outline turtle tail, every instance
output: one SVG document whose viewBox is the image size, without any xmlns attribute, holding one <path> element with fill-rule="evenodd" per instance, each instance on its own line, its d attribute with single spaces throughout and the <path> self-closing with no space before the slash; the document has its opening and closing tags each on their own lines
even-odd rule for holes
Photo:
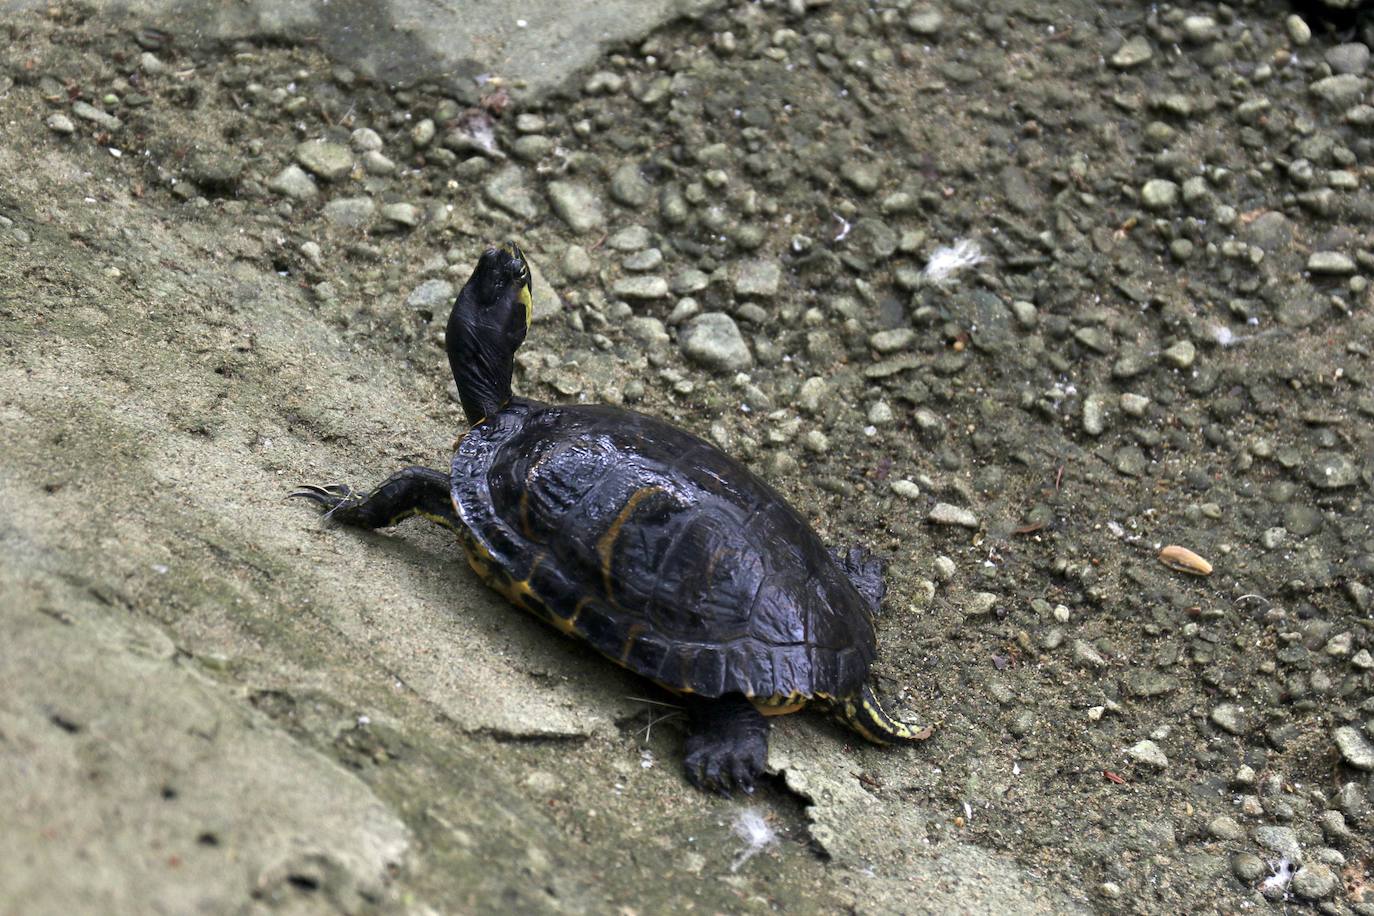
<svg viewBox="0 0 1374 916">
<path fill-rule="evenodd" d="M 930 737 L 932 731 L 931 727 L 914 727 L 893 718 L 884 710 L 870 684 L 865 683 L 857 695 L 834 702 L 834 713 L 840 721 L 869 741 L 881 745 L 897 742 L 910 743 L 923 741 Z"/>
</svg>

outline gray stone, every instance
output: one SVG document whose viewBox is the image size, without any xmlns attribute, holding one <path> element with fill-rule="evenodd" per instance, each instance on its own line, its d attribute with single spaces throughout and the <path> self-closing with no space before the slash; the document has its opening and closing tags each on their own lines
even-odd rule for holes
<svg viewBox="0 0 1374 916">
<path fill-rule="evenodd" d="M 616 280 L 612 288 L 613 295 L 620 298 L 630 300 L 649 300 L 665 298 L 669 293 L 669 287 L 667 281 L 660 276 L 627 276 Z"/>
<path fill-rule="evenodd" d="M 590 255 L 585 248 L 579 245 L 569 245 L 564 252 L 561 264 L 561 268 L 565 278 L 569 280 L 580 280 L 590 275 L 594 268 Z"/>
<path fill-rule="evenodd" d="M 840 165 L 840 174 L 851 186 L 865 194 L 871 194 L 879 187 L 881 179 L 881 169 L 877 164 L 869 161 L 850 159 Z"/>
<path fill-rule="evenodd" d="M 1314 486 L 1323 489 L 1336 489 L 1354 485 L 1359 481 L 1360 471 L 1354 461 L 1344 454 L 1333 452 L 1319 453 L 1308 468 L 1308 478 Z"/>
<path fill-rule="evenodd" d="M 1214 818 L 1208 825 L 1208 833 L 1215 838 L 1228 841 L 1238 841 L 1244 838 L 1244 830 L 1236 820 L 1225 815 Z"/>
<path fill-rule="evenodd" d="M 1231 860 L 1233 874 L 1242 882 L 1248 885 L 1253 884 L 1268 874 L 1268 869 L 1263 860 L 1251 852 L 1239 852 Z"/>
<path fill-rule="evenodd" d="M 1170 209 L 1176 205 L 1179 195 L 1179 187 L 1175 182 L 1165 179 L 1152 179 L 1144 184 L 1140 192 L 1141 202 L 1146 208 L 1157 211 L 1162 211 Z"/>
<path fill-rule="evenodd" d="M 812 376 L 803 382 L 797 392 L 797 405 L 803 411 L 810 414 L 819 414 L 825 406 L 830 394 L 830 387 L 827 381 L 821 376 Z"/>
<path fill-rule="evenodd" d="M 367 173 L 373 175 L 390 175 L 395 173 L 396 169 L 395 162 L 379 151 L 371 150 L 362 154 L 362 164 Z"/>
<path fill-rule="evenodd" d="M 723 312 L 706 312 L 695 317 L 682 330 L 679 337 L 679 344 L 686 356 L 695 362 L 715 371 L 728 372 L 743 371 L 753 365 L 753 357 L 733 318 Z"/>
<path fill-rule="evenodd" d="M 898 328 L 877 332 L 870 336 L 869 343 L 872 348 L 881 354 L 890 354 L 910 347 L 915 339 L 915 332 L 909 328 Z"/>
<path fill-rule="evenodd" d="M 771 298 L 778 293 L 782 269 L 777 261 L 756 259 L 742 262 L 736 268 L 733 279 L 735 295 L 746 297 Z"/>
<path fill-rule="evenodd" d="M 1254 840 L 1258 845 L 1295 863 L 1301 862 L 1302 857 L 1301 848 L 1296 833 L 1291 827 L 1267 825 L 1254 828 L 1252 835 Z"/>
<path fill-rule="evenodd" d="M 1329 48 L 1324 55 L 1326 61 L 1335 74 L 1362 74 L 1367 68 L 1370 57 L 1370 49 L 1364 43 L 1345 43 Z"/>
<path fill-rule="evenodd" d="M 1310 92 L 1334 108 L 1342 110 L 1362 101 L 1369 82 L 1363 77 L 1350 73 L 1332 75 L 1314 82 L 1309 86 Z"/>
<path fill-rule="evenodd" d="M 1214 17 L 1203 15 L 1186 16 L 1182 23 L 1181 29 L 1186 40 L 1196 44 L 1203 44 L 1215 41 L 1220 37 L 1220 30 Z"/>
<path fill-rule="evenodd" d="M 706 289 L 710 282 L 710 277 L 705 273 L 699 270 L 689 268 L 674 275 L 670 282 L 671 291 L 676 295 L 682 296 L 689 295 Z"/>
<path fill-rule="evenodd" d="M 54 113 L 45 122 L 47 127 L 56 133 L 64 135 L 71 135 L 75 130 L 75 125 L 65 114 L 59 113 Z"/>
<path fill-rule="evenodd" d="M 636 163 L 624 163 L 613 175 L 610 182 L 610 194 L 613 200 L 627 207 L 637 211 L 647 206 L 653 198 L 653 189 L 643 176 L 640 169 Z"/>
<path fill-rule="evenodd" d="M 1301 868 L 1294 874 L 1291 887 L 1294 893 L 1300 898 L 1310 900 L 1320 900 L 1333 895 L 1338 885 L 1337 876 L 1329 866 L 1321 863 L 1311 863 Z"/>
<path fill-rule="evenodd" d="M 573 230 L 580 233 L 588 232 L 605 224 L 600 197 L 589 187 L 581 182 L 560 180 L 549 183 L 547 190 L 551 205 L 555 213 Z"/>
<path fill-rule="evenodd" d="M 1072 643 L 1072 656 L 1074 664 L 1079 667 L 1097 669 L 1106 667 L 1107 662 L 1091 644 L 1084 640 L 1078 639 Z"/>
<path fill-rule="evenodd" d="M 313 139 L 297 144 L 293 156 L 301 166 L 316 176 L 327 181 L 333 181 L 346 177 L 353 169 L 353 157 L 347 147 L 321 139 Z"/>
<path fill-rule="evenodd" d="M 1125 750 L 1125 754 L 1134 761 L 1141 764 L 1159 769 L 1166 769 L 1169 764 L 1167 757 L 1154 741 L 1145 738 Z"/>
<path fill-rule="evenodd" d="M 657 269 L 663 264 L 664 258 L 661 250 L 657 248 L 648 248 L 637 252 L 625 258 L 622 265 L 626 271 L 643 272 Z"/>
<path fill-rule="evenodd" d="M 409 294 L 405 301 L 407 308 L 438 315 L 452 305 L 455 297 L 454 285 L 447 280 L 435 278 L 424 281 Z"/>
<path fill-rule="evenodd" d="M 119 118 L 104 111 L 84 101 L 77 101 L 72 104 L 72 111 L 77 117 L 95 124 L 106 131 L 115 132 L 122 128 L 122 122 Z"/>
<path fill-rule="evenodd" d="M 1213 709 L 1209 717 L 1213 723 L 1228 733 L 1235 735 L 1244 735 L 1250 730 L 1250 724 L 1248 716 L 1242 708 L 1234 704 L 1221 704 Z"/>
<path fill-rule="evenodd" d="M 1165 363 L 1175 368 L 1182 369 L 1187 369 L 1192 366 L 1196 355 L 1196 347 L 1191 341 L 1184 339 L 1178 341 L 1165 350 L 1161 354 Z"/>
<path fill-rule="evenodd" d="M 649 316 L 633 316 L 625 323 L 626 331 L 631 337 L 652 348 L 663 346 L 670 342 L 670 337 L 666 330 L 662 321 L 657 318 Z"/>
<path fill-rule="evenodd" d="M 983 592 L 974 592 L 967 600 L 963 609 L 964 616 L 981 616 L 993 612 L 998 602 L 998 597 L 995 593 Z"/>
<path fill-rule="evenodd" d="M 412 143 L 416 149 L 425 149 L 433 140 L 437 131 L 435 123 L 432 119 L 426 118 L 415 124 L 410 133 Z"/>
<path fill-rule="evenodd" d="M 383 140 L 375 130 L 367 127 L 361 127 L 354 130 L 350 136 L 350 143 L 355 151 L 361 152 L 376 151 L 383 149 Z"/>
<path fill-rule="evenodd" d="M 1119 405 L 1123 413 L 1132 417 L 1141 417 L 1145 415 L 1150 404 L 1150 399 L 1139 394 L 1127 392 L 1122 394 L 1119 399 Z"/>
<path fill-rule="evenodd" d="M 1267 253 L 1272 253 L 1286 249 L 1292 244 L 1293 238 L 1292 224 L 1284 214 L 1276 210 L 1270 210 L 1262 214 L 1247 226 L 1242 228 L 1241 236 Z"/>
<path fill-rule="evenodd" d="M 1149 61 L 1153 55 L 1153 49 L 1147 38 L 1143 36 L 1136 36 L 1127 40 L 1110 58 L 1111 65 L 1118 69 L 1128 69 L 1136 67 Z"/>
<path fill-rule="evenodd" d="M 356 229 L 367 225 L 376 213 L 376 204 L 369 196 L 335 198 L 324 205 L 322 212 L 323 217 L 333 225 Z"/>
<path fill-rule="evenodd" d="M 556 142 L 547 136 L 536 134 L 519 136 L 509 147 L 513 158 L 526 162 L 537 162 L 552 152 L 556 146 Z"/>
<path fill-rule="evenodd" d="M 1310 42 L 1312 35 L 1311 28 L 1302 17 L 1296 14 L 1292 14 L 1285 18 L 1285 28 L 1293 44 L 1300 47 L 1305 46 Z"/>
<path fill-rule="evenodd" d="M 910 480 L 899 478 L 890 481 L 889 486 L 890 490 L 895 494 L 905 499 L 911 500 L 915 500 L 919 498 L 921 494 L 919 486 Z"/>
<path fill-rule="evenodd" d="M 414 204 L 403 202 L 398 202 L 381 206 L 380 213 L 382 218 L 400 227 L 412 228 L 420 222 L 421 210 Z"/>
<path fill-rule="evenodd" d="M 850 236 L 850 242 L 859 254 L 881 260 L 889 258 L 897 249 L 900 237 L 883 221 L 869 217 L 857 220 Z"/>
<path fill-rule="evenodd" d="M 944 24 L 944 16 L 940 10 L 932 7 L 923 7 L 914 11 L 907 17 L 906 24 L 909 30 L 919 36 L 930 38 L 938 35 Z"/>
<path fill-rule="evenodd" d="M 236 187 L 243 168 L 243 161 L 241 157 L 210 149 L 196 150 L 187 157 L 184 175 L 202 189 L 213 191 L 230 192 Z"/>
<path fill-rule="evenodd" d="M 1356 267 L 1353 259 L 1341 252 L 1327 251 L 1316 251 L 1310 255 L 1307 264 L 1307 270 L 1315 274 L 1338 275 L 1349 275 L 1355 273 Z"/>
<path fill-rule="evenodd" d="M 1358 769 L 1368 771 L 1374 771 L 1374 750 L 1356 728 L 1348 726 L 1343 726 L 1336 729 L 1332 734 L 1341 756 L 1347 764 Z"/>
<path fill-rule="evenodd" d="M 976 514 L 965 508 L 946 503 L 940 501 L 928 513 L 927 520 L 934 524 L 961 526 L 972 529 L 980 528 L 980 521 Z"/>
<path fill-rule="evenodd" d="M 299 200 L 305 200 L 312 199 L 318 195 L 318 188 L 314 180 L 299 166 L 292 164 L 285 168 L 267 182 L 268 189 L 281 195 Z"/>
<path fill-rule="evenodd" d="M 648 247 L 652 242 L 652 236 L 648 229 L 641 225 L 632 225 L 618 231 L 611 235 L 606 241 L 607 247 L 613 250 L 625 252 L 638 251 Z"/>
<path fill-rule="evenodd" d="M 1098 436 L 1104 432 L 1107 422 L 1107 408 L 1108 398 L 1105 392 L 1094 392 L 1086 397 L 1083 402 L 1082 422 L 1084 431 L 1089 435 Z"/>
<path fill-rule="evenodd" d="M 534 220 L 540 215 L 540 205 L 534 192 L 527 183 L 524 169 L 515 165 L 510 165 L 491 176 L 483 185 L 483 195 L 488 202 L 523 220 Z"/>
</svg>

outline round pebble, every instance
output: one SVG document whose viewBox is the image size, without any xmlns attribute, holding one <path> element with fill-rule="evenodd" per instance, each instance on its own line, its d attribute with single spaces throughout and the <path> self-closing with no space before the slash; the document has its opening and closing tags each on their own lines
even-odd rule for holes
<svg viewBox="0 0 1374 916">
<path fill-rule="evenodd" d="M 741 371 L 753 366 L 753 357 L 733 318 L 723 312 L 706 312 L 695 317 L 683 329 L 679 337 L 679 344 L 686 356 L 693 361 L 715 371 Z"/>
</svg>

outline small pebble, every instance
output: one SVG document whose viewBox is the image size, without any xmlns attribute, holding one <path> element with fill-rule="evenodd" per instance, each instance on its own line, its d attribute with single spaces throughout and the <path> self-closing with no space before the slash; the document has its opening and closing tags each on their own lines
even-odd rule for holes
<svg viewBox="0 0 1374 916">
<path fill-rule="evenodd" d="M 995 609 L 999 598 L 996 594 L 987 592 L 978 592 L 971 594 L 964 607 L 964 615 L 969 616 L 979 616 L 990 613 Z"/>
<path fill-rule="evenodd" d="M 1127 40 L 1110 58 L 1111 65 L 1118 69 L 1131 69 L 1149 61 L 1153 55 L 1153 49 L 1147 38 L 1143 36 L 1136 36 Z"/>
<path fill-rule="evenodd" d="M 935 558 L 932 564 L 935 577 L 942 582 L 949 582 L 954 578 L 957 572 L 956 562 L 947 556 L 941 555 Z"/>
<path fill-rule="evenodd" d="M 915 500 L 920 497 L 921 491 L 918 485 L 908 479 L 893 479 L 889 484 L 889 487 L 893 493 L 906 499 Z"/>
<path fill-rule="evenodd" d="M 47 127 L 56 133 L 63 135 L 71 135 L 75 130 L 75 125 L 65 114 L 59 113 L 55 113 L 46 120 Z"/>
<path fill-rule="evenodd" d="M 1238 822 L 1228 816 L 1220 816 L 1213 819 L 1208 826 L 1208 830 L 1211 836 L 1218 839 L 1230 841 L 1237 841 L 1244 838 L 1244 831 Z"/>
<path fill-rule="evenodd" d="M 1335 892 L 1338 884 L 1337 876 L 1329 866 L 1321 863 L 1310 863 L 1298 870 L 1293 877 L 1292 890 L 1300 898 L 1311 900 L 1320 900 L 1330 896 Z"/>
<path fill-rule="evenodd" d="M 1318 251 L 1313 253 L 1308 257 L 1307 267 L 1308 271 L 1315 274 L 1340 275 L 1349 275 L 1355 272 L 1356 266 L 1352 258 L 1342 253 L 1330 251 Z"/>
<path fill-rule="evenodd" d="M 753 357 L 733 318 L 723 312 L 706 312 L 695 317 L 684 327 L 679 336 L 679 345 L 688 358 L 710 369 L 721 371 L 739 372 L 749 368 L 753 365 Z"/>
<path fill-rule="evenodd" d="M 972 511 L 946 503 L 940 502 L 931 509 L 927 517 L 930 522 L 935 524 L 960 526 L 973 529 L 977 529 L 980 525 L 979 519 Z"/>
<path fill-rule="evenodd" d="M 1349 726 L 1342 726 L 1334 730 L 1333 737 L 1341 756 L 1347 764 L 1358 769 L 1366 771 L 1374 771 L 1374 750 L 1357 729 Z"/>
<path fill-rule="evenodd" d="M 1291 14 L 1285 20 L 1285 27 L 1291 41 L 1298 46 L 1305 46 L 1310 42 L 1312 35 L 1311 28 L 1302 17 L 1296 14 Z"/>
<path fill-rule="evenodd" d="M 1184 339 L 1178 341 L 1162 352 L 1162 357 L 1165 363 L 1175 368 L 1186 369 L 1192 367 L 1196 354 L 1196 347 L 1191 341 Z"/>
<path fill-rule="evenodd" d="M 1169 764 L 1167 757 L 1154 741 L 1146 739 L 1138 742 L 1125 750 L 1126 756 L 1138 763 L 1159 769 L 1166 769 Z"/>
<path fill-rule="evenodd" d="M 1234 704 L 1221 704 L 1212 710 L 1209 717 L 1213 723 L 1228 733 L 1235 735 L 1244 735 L 1251 729 L 1245 712 L 1242 708 Z"/>
<path fill-rule="evenodd" d="M 1302 860 L 1301 848 L 1296 833 L 1292 827 L 1265 825 L 1254 828 L 1252 835 L 1258 845 L 1270 851 L 1286 858 L 1296 863 Z"/>
<path fill-rule="evenodd" d="M 1149 209 L 1157 211 L 1162 211 L 1170 209 L 1176 205 L 1179 195 L 1179 186 L 1172 181 L 1164 179 L 1154 179 L 1147 182 L 1141 189 L 1140 196 L 1142 204 Z"/>
<path fill-rule="evenodd" d="M 316 176 L 327 181 L 335 181 L 348 175 L 353 167 L 353 157 L 347 147 L 320 139 L 306 140 L 295 147 L 294 156 L 298 164 Z"/>
</svg>

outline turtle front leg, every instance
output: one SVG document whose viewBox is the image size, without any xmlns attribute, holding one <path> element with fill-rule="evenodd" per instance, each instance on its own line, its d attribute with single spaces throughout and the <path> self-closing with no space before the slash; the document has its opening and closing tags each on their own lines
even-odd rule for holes
<svg viewBox="0 0 1374 916">
<path fill-rule="evenodd" d="M 743 695 L 731 694 L 715 699 L 685 696 L 692 730 L 687 738 L 685 762 L 688 778 L 696 787 L 728 794 L 733 787 L 752 794 L 757 779 L 766 766 L 769 725 L 765 717 Z"/>
<path fill-rule="evenodd" d="M 418 515 L 455 530 L 460 526 L 451 501 L 449 475 L 437 470 L 421 467 L 407 467 L 395 473 L 365 496 L 345 484 L 305 485 L 288 494 L 288 498 L 302 498 L 314 501 L 324 509 L 324 519 L 352 526 L 372 529 L 393 526 L 410 517 Z"/>
</svg>

